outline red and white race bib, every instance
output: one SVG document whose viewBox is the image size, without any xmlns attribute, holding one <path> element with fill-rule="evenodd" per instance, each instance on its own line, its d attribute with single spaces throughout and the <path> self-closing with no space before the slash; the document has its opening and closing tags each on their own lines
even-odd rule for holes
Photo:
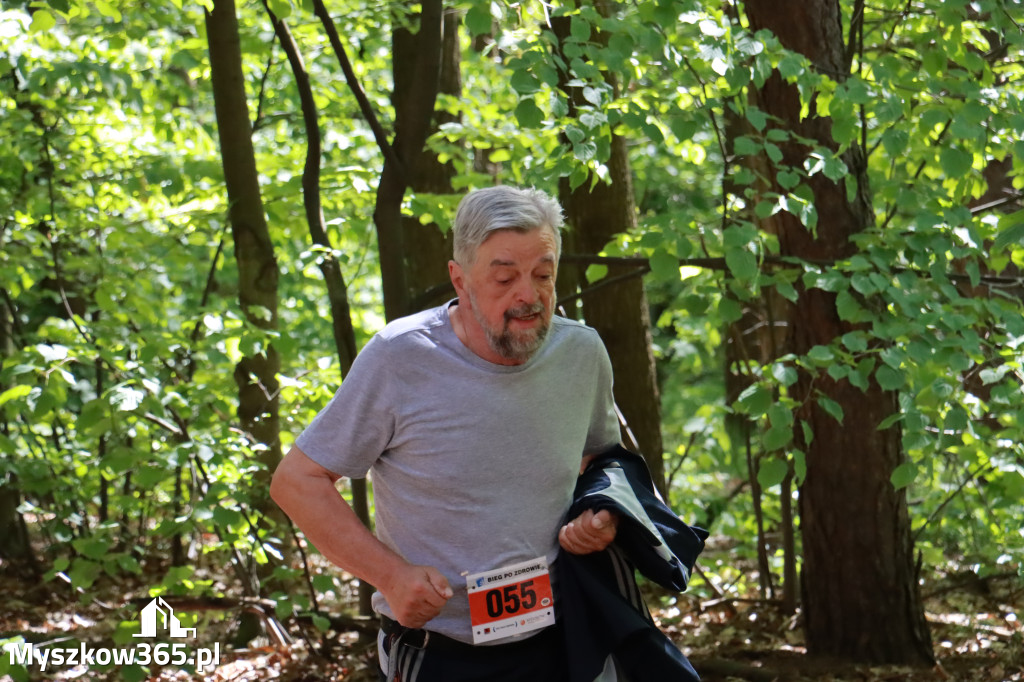
<svg viewBox="0 0 1024 682">
<path fill-rule="evenodd" d="M 502 639 L 539 629 L 555 623 L 554 603 L 548 565 L 544 557 L 533 560 L 467 576 L 467 584 L 474 644 Z"/>
</svg>

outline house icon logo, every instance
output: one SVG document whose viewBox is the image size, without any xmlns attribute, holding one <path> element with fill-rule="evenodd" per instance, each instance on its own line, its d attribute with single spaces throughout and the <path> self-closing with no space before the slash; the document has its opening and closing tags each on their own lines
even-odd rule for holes
<svg viewBox="0 0 1024 682">
<path fill-rule="evenodd" d="M 162 629 L 166 631 L 171 638 L 184 638 L 196 635 L 196 628 L 183 628 L 178 618 L 174 615 L 172 607 L 164 601 L 163 597 L 156 597 L 140 611 L 141 633 L 132 635 L 135 637 L 156 637 L 158 630 L 158 620 Z"/>
</svg>

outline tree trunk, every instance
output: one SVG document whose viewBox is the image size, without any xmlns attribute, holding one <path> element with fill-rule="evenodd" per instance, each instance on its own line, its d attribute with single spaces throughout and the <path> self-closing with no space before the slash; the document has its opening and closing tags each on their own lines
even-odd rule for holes
<svg viewBox="0 0 1024 682">
<path fill-rule="evenodd" d="M 598 331 L 608 351 L 613 367 L 615 400 L 650 469 L 655 485 L 662 494 L 666 495 L 664 474 L 660 398 L 652 347 L 649 311 L 641 277 L 629 277 L 615 285 L 595 290 L 582 296 L 582 309 L 586 323 Z M 573 233 L 570 242 L 583 254 L 599 254 L 615 235 L 635 229 L 637 223 L 630 164 L 625 138 L 613 134 L 607 165 L 610 181 L 600 180 L 593 186 L 590 178 L 573 190 L 566 179 L 561 181 L 560 198 Z M 575 113 L 582 89 L 568 86 L 569 75 L 563 70 L 560 74 L 560 86 L 567 95 L 571 113 Z M 561 42 L 569 35 L 569 16 L 552 18 L 552 29 Z M 630 267 L 609 266 L 606 277 L 611 278 L 636 270 Z M 631 439 L 623 427 L 623 441 L 628 443 Z M 612 74 L 605 75 L 614 88 Z M 608 7 L 598 7 L 601 11 L 608 12 Z"/>
<path fill-rule="evenodd" d="M 597 330 L 605 344 L 612 362 L 615 400 L 650 469 L 654 481 L 660 492 L 665 495 L 660 399 L 651 341 L 649 312 L 642 277 L 630 277 L 614 285 L 583 295 L 582 308 L 586 323 Z M 611 184 L 600 181 L 591 189 L 590 180 L 572 191 L 564 181 L 560 193 L 567 219 L 573 230 L 577 247 L 583 254 L 599 254 L 615 234 L 635 228 L 636 220 L 629 166 L 624 138 L 616 136 L 612 144 L 612 154 L 608 166 L 612 179 Z M 607 278 L 636 270 L 632 267 L 608 266 Z M 623 441 L 629 444 L 630 440 L 623 428 Z"/>
<path fill-rule="evenodd" d="M 31 546 L 27 525 L 18 510 L 22 498 L 15 472 L 0 472 L 0 560 L 28 568 L 36 575 L 40 574 Z M 0 287 L 0 348 L 0 368 L 5 365 L 6 358 L 15 353 L 14 321 L 16 313 L 7 291 Z M 9 431 L 7 422 L 3 419 L 0 423 L 0 434 L 7 438 Z M 0 393 L 10 387 L 0 384 Z"/>
<path fill-rule="evenodd" d="M 797 427 L 797 445 L 806 453 L 807 475 L 800 492 L 800 515 L 804 549 L 802 586 L 807 644 L 809 652 L 863 662 L 899 664 L 928 664 L 934 660 L 918 588 L 906 498 L 890 484 L 890 474 L 903 459 L 899 428 L 876 429 L 882 420 L 898 411 L 896 393 L 882 390 L 873 378 L 864 392 L 845 381 L 835 382 L 824 372 L 800 371 L 793 393 L 808 398 L 796 415 L 811 427 L 814 437 L 808 444 Z M 778 235 L 782 256 L 827 260 L 848 258 L 857 249 L 849 238 L 867 227 L 872 219 L 864 153 L 855 147 L 843 157 L 859 191 L 850 201 L 843 186 L 817 174 L 806 180 L 814 194 L 818 217 L 816 232 L 809 231 L 792 214 L 781 212 L 766 220 L 761 228 Z M 752 31 L 769 28 L 787 48 L 806 55 L 817 70 L 839 79 L 846 69 L 838 0 L 815 0 L 787 4 L 785 12 L 769 0 L 753 0 L 745 5 Z M 835 294 L 818 289 L 800 289 L 789 320 L 789 349 L 801 355 L 817 344 L 826 345 L 853 328 L 838 316 Z M 759 90 L 750 92 L 754 103 L 793 133 L 834 149 L 830 120 L 815 115 L 814 106 L 803 120 L 798 90 L 775 73 Z M 781 145 L 786 165 L 801 167 L 809 149 L 792 140 Z M 819 394 L 838 402 L 846 415 L 841 426 L 814 400 Z"/>
<path fill-rule="evenodd" d="M 441 304 L 454 296 L 446 265 L 452 254 L 452 234 L 442 232 L 436 223 L 423 224 L 417 216 L 404 216 L 402 222 L 405 267 L 410 295 L 410 312 Z M 459 25 L 458 13 L 453 10 L 445 10 L 443 18 L 438 92 L 458 97 L 461 92 Z M 422 147 L 411 159 L 411 189 L 417 193 L 440 194 L 454 194 L 451 182 L 456 172 L 452 163 L 440 163 L 435 153 Z M 413 82 L 409 75 L 415 73 L 415 64 L 419 57 L 417 36 L 404 32 L 395 34 L 393 62 L 395 77 L 394 97 L 398 110 L 411 111 L 412 103 L 407 100 L 417 95 Z M 439 126 L 454 119 L 450 114 L 439 112 L 433 117 L 429 134 L 436 132 Z"/>
<path fill-rule="evenodd" d="M 412 296 L 408 282 L 407 263 L 408 252 L 404 245 L 404 232 L 401 208 L 406 189 L 412 185 L 418 160 L 430 131 L 439 84 L 442 58 L 442 0 L 425 0 L 421 5 L 418 32 L 412 33 L 408 28 L 396 28 L 393 32 L 393 70 L 395 85 L 393 100 L 395 111 L 395 133 L 391 147 L 395 153 L 386 156 L 378 186 L 374 216 L 377 231 L 386 319 L 390 321 L 412 312 Z"/>
<path fill-rule="evenodd" d="M 228 211 L 239 278 L 239 303 L 248 323 L 259 329 L 272 330 L 277 329 L 278 268 L 262 205 L 244 85 L 241 51 L 234 0 L 216 0 L 212 12 L 207 12 L 206 19 L 214 102 L 229 207 Z M 234 374 L 239 393 L 238 415 L 242 427 L 258 450 L 262 468 L 254 477 L 252 488 L 260 511 L 282 521 L 283 517 L 276 505 L 269 503 L 269 478 L 282 456 L 279 436 L 278 389 L 279 355 L 272 345 L 266 344 L 262 353 L 245 357 L 237 364 Z"/>
</svg>

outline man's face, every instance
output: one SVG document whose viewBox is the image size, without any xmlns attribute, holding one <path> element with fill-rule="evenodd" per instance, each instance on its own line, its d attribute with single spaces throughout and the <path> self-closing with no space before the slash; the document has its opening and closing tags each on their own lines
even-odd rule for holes
<svg viewBox="0 0 1024 682">
<path fill-rule="evenodd" d="M 472 314 L 461 317 L 470 341 L 470 348 L 486 359 L 502 364 L 522 364 L 541 347 L 549 327 L 555 301 L 556 255 L 556 241 L 550 229 L 539 228 L 526 232 L 501 230 L 494 233 L 478 248 L 474 262 L 466 268 L 451 261 L 450 272 L 460 299 L 460 306 L 468 306 Z"/>
</svg>

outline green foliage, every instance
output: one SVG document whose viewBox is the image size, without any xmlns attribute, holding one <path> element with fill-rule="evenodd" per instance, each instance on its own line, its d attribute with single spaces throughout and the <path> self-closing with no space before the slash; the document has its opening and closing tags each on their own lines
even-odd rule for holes
<svg viewBox="0 0 1024 682">
<path fill-rule="evenodd" d="M 899 393 L 899 409 L 876 427 L 899 429 L 906 461 L 892 472 L 892 486 L 909 492 L 915 533 L 929 561 L 1024 562 L 1024 449 L 1022 322 L 1024 103 L 1021 22 L 996 0 L 908 6 L 888 0 L 865 7 L 864 45 L 846 74 L 823 73 L 764 33 L 752 33 L 729 3 L 641 2 L 601 13 L 593 6 L 516 5 L 463 1 L 462 94 L 438 98 L 443 121 L 428 148 L 454 167 L 457 191 L 499 182 L 547 188 L 607 178 L 613 134 L 628 140 L 640 227 L 609 242 L 605 255 L 645 257 L 672 501 L 680 512 L 751 549 L 756 532 L 748 493 L 729 495 L 754 477 L 765 490 L 769 522 L 779 519 L 779 485 L 791 471 L 799 485 L 807 471 L 800 445 L 815 437 L 800 411 L 814 401 L 836 429 L 850 426 L 847 409 L 820 391 L 798 394 L 802 372 L 864 390 L 873 385 Z M 360 343 L 383 324 L 372 218 L 381 157 L 320 26 L 304 3 L 271 2 L 292 29 L 310 71 L 323 135 L 322 207 L 334 252 L 311 246 L 301 201 L 305 134 L 291 73 L 259 4 L 241 7 L 246 81 L 263 194 L 281 273 L 279 334 L 254 329 L 240 312 L 213 115 L 202 3 L 68 2 L 22 4 L 0 14 L 7 66 L 0 76 L 0 279 L 9 326 L 0 374 L 0 481 L 18 486 L 22 512 L 48 546 L 49 576 L 65 576 L 86 594 L 95 581 L 138 571 L 148 557 L 167 557 L 181 537 L 191 562 L 222 566 L 226 556 L 273 564 L 290 536 L 254 514 L 265 491 L 249 486 L 259 467 L 251 442 L 237 427 L 234 364 L 273 343 L 283 357 L 280 400 L 284 445 L 329 399 L 340 378 L 318 262 L 336 257 L 345 275 Z M 729 325 L 774 305 L 782 309 L 809 290 L 833 293 L 843 333 L 805 353 L 768 353 L 725 368 Z M 832 262 L 783 260 L 778 237 L 764 228 L 771 217 L 790 212 L 814 235 L 826 219 L 814 204 L 811 184 L 823 178 L 871 196 L 872 227 L 854 238 L 855 254 Z M 377 4 L 354 1 L 332 6 L 363 87 L 386 129 L 392 122 L 390 36 Z M 798 88 L 803 116 L 829 116 L 835 148 L 799 139 L 747 96 L 774 73 Z M 408 193 L 405 214 L 447 228 L 457 197 Z M 217 593 L 220 589 L 177 566 L 153 589 Z M 280 617 L 317 611 L 305 591 L 277 591 Z M 849 165 L 856 148 L 864 150 L 870 182 L 859 188 Z M 725 371 L 742 374 L 746 387 L 727 403 Z M 330 577 L 314 576 L 316 594 L 339 591 Z M 600 265 L 586 270 L 590 283 L 607 275 Z M 282 583 L 299 580 L 291 568 L 278 568 Z M 786 156 L 794 141 L 803 145 L 801 158 Z M 744 450 L 751 433 L 752 473 Z"/>
</svg>

